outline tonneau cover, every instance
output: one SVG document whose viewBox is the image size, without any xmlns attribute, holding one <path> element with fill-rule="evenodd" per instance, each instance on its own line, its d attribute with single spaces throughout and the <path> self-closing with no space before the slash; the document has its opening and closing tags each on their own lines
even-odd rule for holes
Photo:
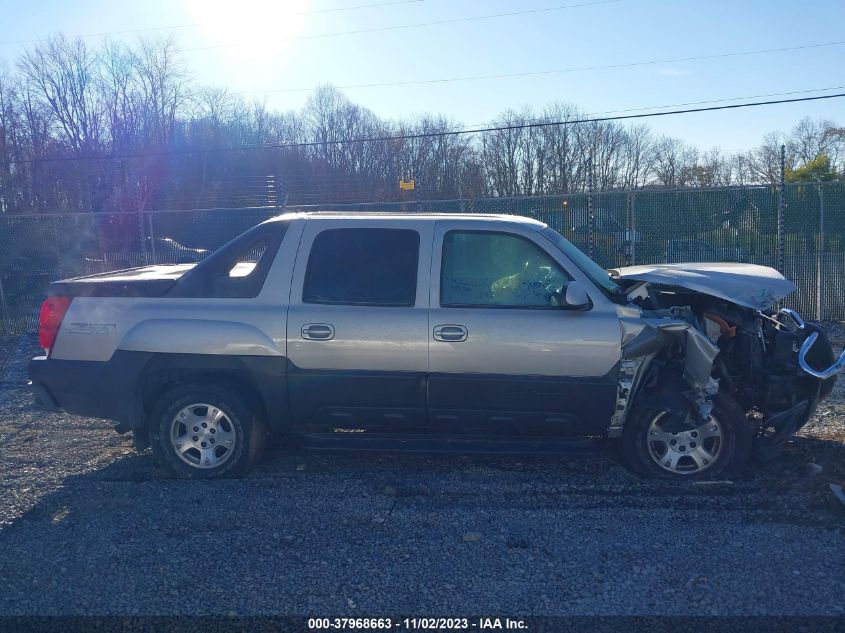
<svg viewBox="0 0 845 633">
<path fill-rule="evenodd" d="M 52 282 L 48 291 L 50 295 L 116 297 L 155 297 L 164 295 L 177 281 L 183 275 L 196 264 L 154 265 L 102 273 Z"/>
</svg>

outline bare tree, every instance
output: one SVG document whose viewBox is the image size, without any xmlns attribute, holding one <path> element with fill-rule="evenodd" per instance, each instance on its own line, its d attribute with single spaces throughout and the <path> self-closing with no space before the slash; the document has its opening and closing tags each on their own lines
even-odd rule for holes
<svg viewBox="0 0 845 633">
<path fill-rule="evenodd" d="M 24 77 L 39 93 L 39 98 L 49 106 L 64 141 L 75 155 L 89 153 L 99 146 L 103 127 L 102 106 L 97 93 L 99 67 L 96 54 L 92 53 L 82 39 L 70 40 L 61 34 L 48 39 L 46 43 L 24 51 L 18 63 L 18 67 Z"/>
<path fill-rule="evenodd" d="M 595 190 L 608 190 L 618 186 L 623 168 L 624 150 L 627 139 L 624 129 L 620 124 L 612 122 L 593 122 L 582 126 L 582 143 L 585 153 L 589 157 L 592 166 Z"/>
<path fill-rule="evenodd" d="M 781 134 L 773 132 L 765 136 L 760 146 L 747 154 L 748 168 L 753 181 L 771 184 L 776 184 L 780 182 L 781 164 L 781 146 L 786 145 L 785 157 L 786 168 L 794 168 L 796 164 L 796 158 L 791 144 L 787 144 L 785 137 Z"/>
<path fill-rule="evenodd" d="M 839 147 L 838 139 L 835 135 L 831 135 L 828 131 L 835 128 L 834 122 L 828 119 L 814 120 L 805 116 L 792 130 L 787 141 L 792 155 L 797 163 L 802 164 L 808 163 L 821 155 L 826 155 L 835 164 L 839 158 L 838 153 Z"/>
<path fill-rule="evenodd" d="M 105 42 L 99 56 L 101 67 L 99 75 L 99 88 L 103 105 L 107 118 L 106 126 L 112 150 L 115 154 L 135 147 L 139 141 L 144 115 L 144 103 L 140 88 L 139 70 L 135 54 L 125 45 L 112 42 Z"/>
<path fill-rule="evenodd" d="M 543 163 L 538 176 L 543 192 L 554 194 L 566 193 L 574 191 L 583 185 L 583 158 L 579 146 L 578 125 L 566 123 L 582 117 L 582 113 L 572 104 L 556 103 L 545 109 L 543 117 L 546 121 L 563 122 L 559 125 L 540 127 L 539 141 L 542 146 Z"/>
<path fill-rule="evenodd" d="M 654 152 L 652 151 L 654 140 L 650 129 L 644 125 L 636 125 L 627 128 L 623 149 L 624 157 L 621 178 L 621 185 L 626 188 L 634 188 L 643 187 L 649 183 L 654 167 Z"/>
<path fill-rule="evenodd" d="M 15 109 L 15 101 L 14 86 L 5 68 L 0 68 L 0 213 L 5 213 L 10 205 L 14 205 L 14 200 L 10 200 L 9 196 L 14 194 L 14 187 L 12 166 L 15 160 L 20 158 L 16 141 L 17 113 Z"/>
<path fill-rule="evenodd" d="M 693 178 L 693 170 L 697 161 L 697 150 L 687 146 L 681 139 L 663 136 L 655 143 L 652 149 L 652 158 L 654 166 L 654 174 L 656 183 L 667 187 L 682 187 Z"/>
<path fill-rule="evenodd" d="M 506 196 L 526 195 L 526 187 L 533 186 L 533 173 L 525 174 L 525 167 L 532 161 L 530 140 L 524 128 L 520 128 L 526 121 L 526 115 L 509 110 L 494 121 L 494 125 L 505 129 L 481 133 L 481 153 L 490 191 L 493 195 Z"/>
<path fill-rule="evenodd" d="M 144 141 L 148 145 L 166 145 L 174 136 L 178 117 L 189 102 L 191 94 L 188 83 L 188 73 L 179 53 L 178 48 L 172 36 L 158 39 L 141 39 L 136 54 L 136 62 L 145 115 L 143 130 Z"/>
</svg>

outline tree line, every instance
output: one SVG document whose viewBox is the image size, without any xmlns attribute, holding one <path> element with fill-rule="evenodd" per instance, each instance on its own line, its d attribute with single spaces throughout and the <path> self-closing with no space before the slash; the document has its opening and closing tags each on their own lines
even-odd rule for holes
<svg viewBox="0 0 845 633">
<path fill-rule="evenodd" d="M 436 137 L 436 133 L 463 128 L 444 114 L 425 115 L 411 120 L 389 121 L 358 105 L 330 85 L 316 88 L 300 111 L 279 112 L 218 87 L 196 85 L 173 37 L 140 39 L 134 44 L 105 41 L 93 47 L 83 40 L 57 35 L 24 50 L 13 63 L 0 68 L 0 213 L 34 213 L 76 211 L 126 211 L 362 201 L 400 200 L 399 180 L 415 180 L 415 191 L 401 194 L 419 199 L 441 199 L 565 194 L 579 191 L 655 187 L 694 187 L 779 182 L 781 145 L 787 145 L 786 162 L 791 178 L 842 179 L 845 156 L 845 129 L 828 120 L 803 119 L 787 134 L 771 133 L 754 150 L 736 153 L 699 149 L 677 138 L 658 135 L 646 125 L 607 121 L 580 122 L 587 117 L 576 105 L 555 102 L 538 111 L 529 107 L 504 112 L 490 124 L 511 129 Z M 513 129 L 528 122 L 561 121 L 560 125 Z M 362 138 L 383 139 L 360 143 L 348 141 Z"/>
</svg>

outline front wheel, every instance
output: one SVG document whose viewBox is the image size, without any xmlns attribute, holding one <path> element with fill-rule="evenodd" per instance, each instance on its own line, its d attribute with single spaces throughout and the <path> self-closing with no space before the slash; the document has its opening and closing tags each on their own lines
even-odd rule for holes
<svg viewBox="0 0 845 633">
<path fill-rule="evenodd" d="M 713 397 L 713 408 L 706 420 L 699 420 L 662 404 L 659 397 L 646 396 L 636 403 L 625 425 L 621 442 L 622 455 L 625 463 L 632 470 L 643 475 L 667 478 L 686 479 L 710 478 L 738 472 L 748 459 L 752 437 L 752 433 L 742 409 L 728 394 L 719 393 Z"/>
<path fill-rule="evenodd" d="M 153 448 L 159 461 L 165 464 L 179 476 L 187 478 L 214 478 L 240 475 L 258 460 L 266 444 L 266 432 L 262 417 L 237 396 L 225 389 L 217 386 L 185 385 L 164 394 L 152 414 Z"/>
</svg>

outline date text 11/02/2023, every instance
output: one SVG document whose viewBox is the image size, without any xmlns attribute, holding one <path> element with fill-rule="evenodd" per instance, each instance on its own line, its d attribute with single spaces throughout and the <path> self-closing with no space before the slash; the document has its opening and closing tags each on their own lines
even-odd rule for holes
<svg viewBox="0 0 845 633">
<path fill-rule="evenodd" d="M 495 617 L 458 618 L 444 617 L 379 618 L 368 618 L 364 617 L 354 618 L 309 618 L 307 624 L 309 630 L 390 630 L 394 629 L 419 630 L 525 630 L 528 626 L 524 620 L 518 619 Z"/>
</svg>

